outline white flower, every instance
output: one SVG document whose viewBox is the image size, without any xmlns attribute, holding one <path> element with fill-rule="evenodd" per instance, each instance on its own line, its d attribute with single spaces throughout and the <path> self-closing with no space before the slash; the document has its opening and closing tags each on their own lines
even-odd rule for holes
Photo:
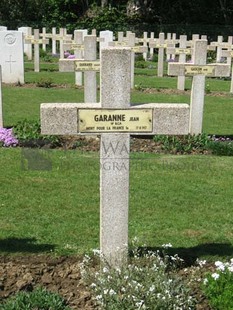
<svg viewBox="0 0 233 310">
<path fill-rule="evenodd" d="M 93 249 L 94 256 L 95 255 L 100 255 L 100 250 L 98 249 Z"/>
<path fill-rule="evenodd" d="M 230 272 L 233 272 L 233 266 L 229 266 L 228 269 Z"/>
<path fill-rule="evenodd" d="M 221 261 L 217 261 L 216 260 L 215 265 L 217 267 L 217 271 L 218 270 L 224 271 L 225 270 L 225 266 Z"/>
<path fill-rule="evenodd" d="M 197 259 L 196 262 L 200 267 L 202 267 L 206 264 L 206 260 L 201 260 Z"/>
<path fill-rule="evenodd" d="M 206 277 L 203 282 L 205 286 L 208 282 L 208 279 Z"/>
<path fill-rule="evenodd" d="M 109 290 L 109 295 L 115 295 L 117 293 L 112 289 Z"/>
<path fill-rule="evenodd" d="M 219 278 L 219 274 L 218 273 L 214 273 L 211 275 L 214 280 L 217 280 Z"/>
<path fill-rule="evenodd" d="M 153 292 L 155 290 L 155 286 L 153 285 L 152 285 L 149 290 L 151 292 Z"/>
<path fill-rule="evenodd" d="M 143 300 L 139 300 L 141 301 L 136 303 L 136 308 L 137 306 L 139 310 L 142 306 L 144 302 Z"/>
<path fill-rule="evenodd" d="M 104 273 L 107 273 L 108 272 L 108 268 L 106 267 L 104 267 L 103 270 Z"/>
<path fill-rule="evenodd" d="M 102 295 L 97 295 L 96 298 L 96 300 L 101 300 L 102 299 Z"/>
<path fill-rule="evenodd" d="M 170 243 L 166 244 L 163 244 L 162 247 L 166 249 L 167 248 L 173 247 L 172 246 L 172 244 Z"/>
<path fill-rule="evenodd" d="M 96 285 L 97 284 L 93 283 L 89 286 L 92 288 L 96 287 Z"/>
</svg>

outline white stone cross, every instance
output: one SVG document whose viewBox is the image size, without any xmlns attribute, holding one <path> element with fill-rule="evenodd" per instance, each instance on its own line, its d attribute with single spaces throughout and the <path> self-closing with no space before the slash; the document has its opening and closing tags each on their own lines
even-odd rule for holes
<svg viewBox="0 0 233 310">
<path fill-rule="evenodd" d="M 193 76 L 191 95 L 190 106 L 190 125 L 189 132 L 192 134 L 200 134 L 202 131 L 202 125 L 204 104 L 205 88 L 205 76 L 214 77 L 224 77 L 230 75 L 230 66 L 226 64 L 212 64 L 206 65 L 207 49 L 207 40 L 195 40 L 194 45 L 193 58 L 194 62 L 193 64 L 187 63 L 169 63 L 168 68 L 168 75 L 177 76 L 181 75 Z"/>
<path fill-rule="evenodd" d="M 82 29 L 84 30 L 75 30 L 74 33 L 74 40 L 70 43 L 64 43 L 63 46 L 65 50 L 73 50 L 75 59 L 83 59 L 84 57 L 84 37 L 88 35 L 88 33 L 87 29 Z M 75 71 L 75 85 L 80 86 L 82 86 L 83 85 L 82 80 L 82 72 Z"/>
<path fill-rule="evenodd" d="M 25 38 L 25 42 L 26 44 L 30 44 L 34 45 L 34 70 L 35 72 L 39 72 L 40 70 L 40 58 L 39 49 L 39 45 L 44 44 L 49 44 L 49 40 L 47 39 L 40 39 L 39 36 L 39 29 L 34 29 L 34 36 L 32 37 L 27 37 Z"/>
<path fill-rule="evenodd" d="M 101 136 L 100 151 L 100 250 L 111 266 L 120 266 L 126 262 L 128 254 L 128 217 L 129 195 L 129 166 L 130 144 L 130 134 L 150 135 L 159 134 L 188 134 L 189 120 L 189 106 L 185 104 L 158 104 L 154 103 L 130 106 L 130 86 L 131 48 L 111 47 L 102 50 L 101 59 L 101 70 L 100 103 L 41 103 L 41 126 L 42 134 L 66 135 L 97 134 Z"/>
<path fill-rule="evenodd" d="M 159 77 L 163 77 L 164 65 L 164 50 L 167 46 L 167 43 L 165 43 L 165 34 L 163 33 L 159 33 L 159 37 L 160 38 L 156 39 L 149 40 L 149 47 L 151 48 L 158 49 L 158 61 L 157 76 Z"/>
<path fill-rule="evenodd" d="M 186 56 L 192 54 L 192 49 L 186 47 L 187 41 L 187 36 L 185 35 L 181 35 L 179 39 L 179 48 L 173 47 L 169 47 L 166 49 L 167 53 L 175 55 L 179 55 L 179 63 L 186 63 Z M 183 75 L 179 75 L 178 78 L 177 85 L 177 89 L 180 90 L 184 90 L 185 88 L 185 76 Z"/>
<path fill-rule="evenodd" d="M 131 88 L 134 89 L 134 77 L 135 59 L 135 54 L 146 53 L 146 55 L 148 51 L 148 47 L 144 45 L 136 45 L 136 40 L 135 33 L 129 32 L 128 31 L 127 37 L 124 41 L 123 39 L 124 38 L 120 36 L 120 41 L 117 41 L 109 42 L 108 46 L 119 46 L 130 47 L 132 52 L 131 55 Z"/>
<path fill-rule="evenodd" d="M 96 42 L 97 44 L 96 36 L 90 35 L 84 36 L 84 59 L 59 59 L 59 72 L 84 72 L 84 102 L 97 102 L 97 83 L 96 72 L 100 70 L 99 61 L 96 61 Z"/>
<path fill-rule="evenodd" d="M 16 61 L 12 59 L 12 55 L 9 55 L 9 60 L 5 60 L 6 63 L 9 63 L 9 67 L 10 69 L 9 70 L 11 74 L 12 72 L 12 63 L 16 63 Z"/>
<path fill-rule="evenodd" d="M 167 40 L 166 38 L 165 42 L 167 45 L 167 47 L 175 48 L 176 44 L 179 43 L 179 40 L 176 39 L 176 33 L 170 34 L 172 33 L 167 33 Z M 167 55 L 167 60 L 168 62 L 171 58 L 173 59 L 175 58 L 175 54 L 173 53 L 169 53 L 171 52 L 167 49 L 166 51 Z"/>
</svg>

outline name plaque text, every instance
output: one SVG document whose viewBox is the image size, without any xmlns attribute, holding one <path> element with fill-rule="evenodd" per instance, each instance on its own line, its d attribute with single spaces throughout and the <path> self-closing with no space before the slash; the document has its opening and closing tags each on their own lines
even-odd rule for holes
<svg viewBox="0 0 233 310">
<path fill-rule="evenodd" d="M 205 66 L 191 65 L 189 66 L 185 66 L 185 75 L 200 75 L 213 76 L 214 74 L 215 69 L 214 66 Z"/>
<path fill-rule="evenodd" d="M 75 71 L 100 71 L 100 62 L 98 61 L 75 61 Z"/>
<path fill-rule="evenodd" d="M 79 132 L 84 133 L 89 133 L 126 132 L 152 132 L 152 109 L 120 109 L 116 110 L 108 109 L 78 109 L 78 118 Z"/>
</svg>

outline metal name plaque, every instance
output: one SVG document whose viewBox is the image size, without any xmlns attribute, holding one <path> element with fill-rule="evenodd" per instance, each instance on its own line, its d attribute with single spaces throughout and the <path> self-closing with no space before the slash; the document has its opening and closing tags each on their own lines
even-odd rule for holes
<svg viewBox="0 0 233 310">
<path fill-rule="evenodd" d="M 214 74 L 215 69 L 214 66 L 204 66 L 192 65 L 188 65 L 190 66 L 185 66 L 185 75 L 200 75 L 213 76 Z"/>
<path fill-rule="evenodd" d="M 108 109 L 78 109 L 78 127 L 80 133 L 96 133 L 129 132 L 152 132 L 152 124 L 153 126 L 152 117 L 153 119 L 152 109 L 120 109 L 116 110 Z"/>
<path fill-rule="evenodd" d="M 100 61 L 87 61 L 83 60 L 85 61 L 75 61 L 75 71 L 100 71 Z"/>
</svg>

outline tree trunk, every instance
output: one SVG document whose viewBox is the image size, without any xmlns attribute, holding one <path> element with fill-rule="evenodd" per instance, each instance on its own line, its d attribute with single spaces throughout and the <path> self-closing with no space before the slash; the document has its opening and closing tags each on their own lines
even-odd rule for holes
<svg viewBox="0 0 233 310">
<path fill-rule="evenodd" d="M 101 7 L 106 7 L 108 4 L 108 0 L 101 0 Z"/>
</svg>

